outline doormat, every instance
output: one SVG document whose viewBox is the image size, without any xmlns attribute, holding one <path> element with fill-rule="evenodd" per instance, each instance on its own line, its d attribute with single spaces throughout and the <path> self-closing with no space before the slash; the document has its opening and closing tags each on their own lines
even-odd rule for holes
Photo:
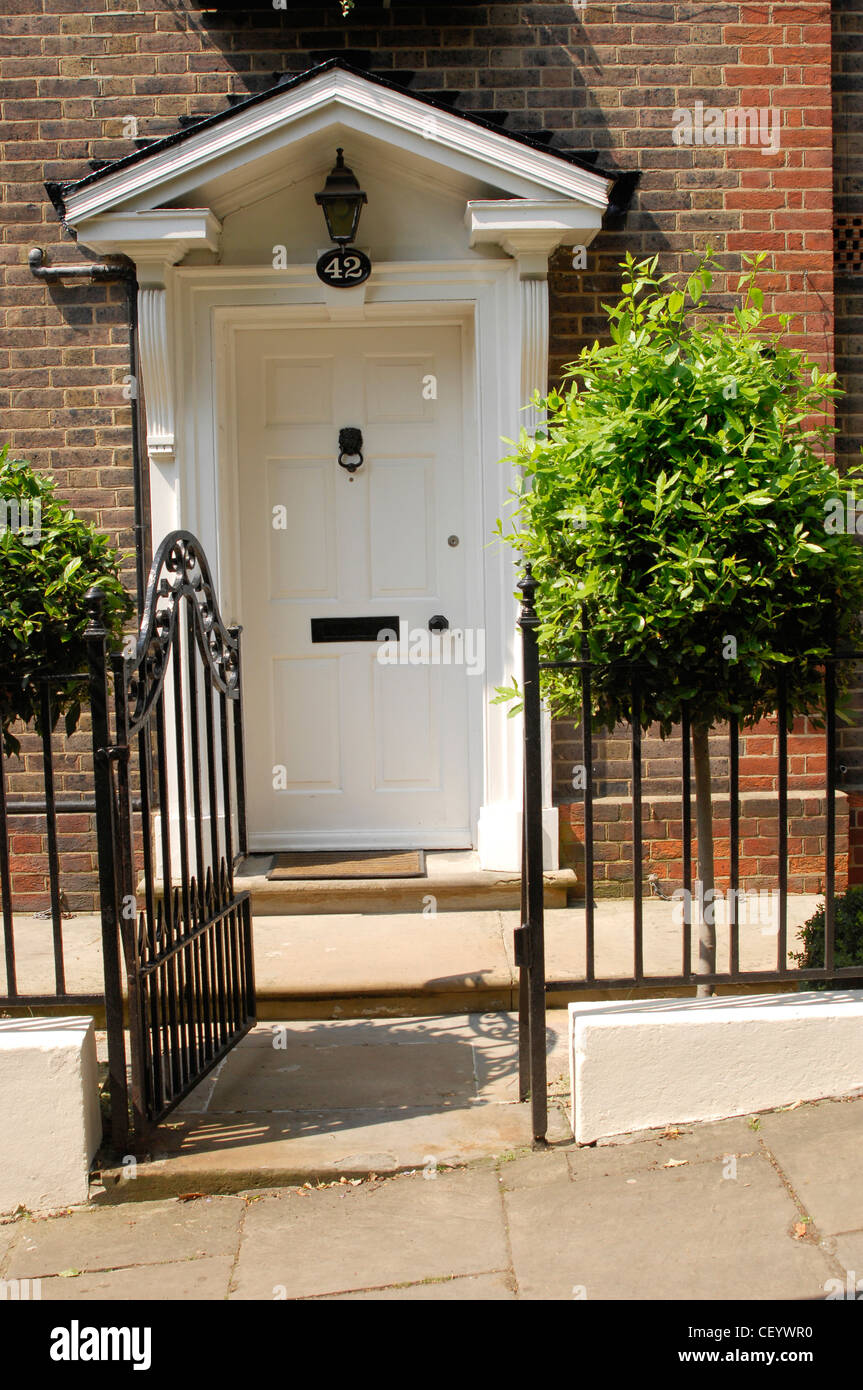
<svg viewBox="0 0 863 1390">
<path fill-rule="evenodd" d="M 422 877 L 426 875 L 425 851 L 370 851 L 353 851 L 289 852 L 277 854 L 266 879 L 271 880 L 357 879 Z"/>
</svg>

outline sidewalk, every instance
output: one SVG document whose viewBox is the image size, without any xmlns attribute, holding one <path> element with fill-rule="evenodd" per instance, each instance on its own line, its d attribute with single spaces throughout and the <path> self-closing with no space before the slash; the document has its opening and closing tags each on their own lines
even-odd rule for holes
<svg viewBox="0 0 863 1390">
<path fill-rule="evenodd" d="M 569 1300 L 578 1299 L 818 1299 L 846 1284 L 847 1270 L 863 1277 L 863 1098 L 809 1104 L 749 1120 L 737 1119 L 585 1150 L 562 1144 L 544 1153 L 507 1154 L 450 1172 L 428 1164 L 414 1174 L 275 1191 L 116 1205 L 0 1225 L 0 1279 L 41 1279 L 42 1300 L 203 1299 Z"/>
</svg>

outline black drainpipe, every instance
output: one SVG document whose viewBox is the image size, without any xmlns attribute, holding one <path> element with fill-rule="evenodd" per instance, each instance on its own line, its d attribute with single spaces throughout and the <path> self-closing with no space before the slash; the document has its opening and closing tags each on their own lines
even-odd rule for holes
<svg viewBox="0 0 863 1390">
<path fill-rule="evenodd" d="M 129 367 L 133 388 L 131 397 L 133 474 L 136 595 L 138 618 L 142 618 L 149 559 L 145 552 L 146 530 L 144 515 L 144 490 L 141 464 L 138 359 L 137 339 L 138 331 L 138 286 L 133 262 L 124 259 L 113 262 L 87 262 L 46 266 L 44 262 L 44 250 L 34 247 L 29 253 L 28 260 L 31 272 L 35 277 L 49 283 L 55 283 L 65 279 L 83 279 L 93 282 L 123 281 L 126 286 L 129 339 Z"/>
</svg>

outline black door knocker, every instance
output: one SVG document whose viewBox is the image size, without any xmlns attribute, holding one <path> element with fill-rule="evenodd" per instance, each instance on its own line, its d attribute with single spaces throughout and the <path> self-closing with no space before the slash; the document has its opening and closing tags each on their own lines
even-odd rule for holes
<svg viewBox="0 0 863 1390">
<path fill-rule="evenodd" d="M 362 432 L 358 427 L 343 427 L 339 433 L 339 443 L 338 464 L 352 474 L 362 466 L 364 460 L 362 452 L 363 444 Z"/>
</svg>

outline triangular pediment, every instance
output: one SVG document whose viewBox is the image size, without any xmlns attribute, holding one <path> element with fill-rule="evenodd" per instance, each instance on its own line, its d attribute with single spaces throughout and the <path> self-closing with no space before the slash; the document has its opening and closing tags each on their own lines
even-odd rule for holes
<svg viewBox="0 0 863 1390">
<path fill-rule="evenodd" d="M 576 155 L 540 147 L 530 136 L 502 131 L 480 116 L 454 111 L 333 60 L 97 171 L 76 183 L 61 185 L 53 194 L 67 224 L 84 235 L 92 221 L 116 214 L 152 214 L 163 208 L 206 209 L 220 221 L 244 208 L 312 179 L 321 179 L 332 165 L 335 144 L 349 145 L 349 162 L 361 178 L 385 171 L 387 179 L 402 181 L 408 194 L 420 188 L 463 199 L 522 199 L 576 203 L 596 217 L 605 209 L 614 175 L 599 173 Z"/>
</svg>

